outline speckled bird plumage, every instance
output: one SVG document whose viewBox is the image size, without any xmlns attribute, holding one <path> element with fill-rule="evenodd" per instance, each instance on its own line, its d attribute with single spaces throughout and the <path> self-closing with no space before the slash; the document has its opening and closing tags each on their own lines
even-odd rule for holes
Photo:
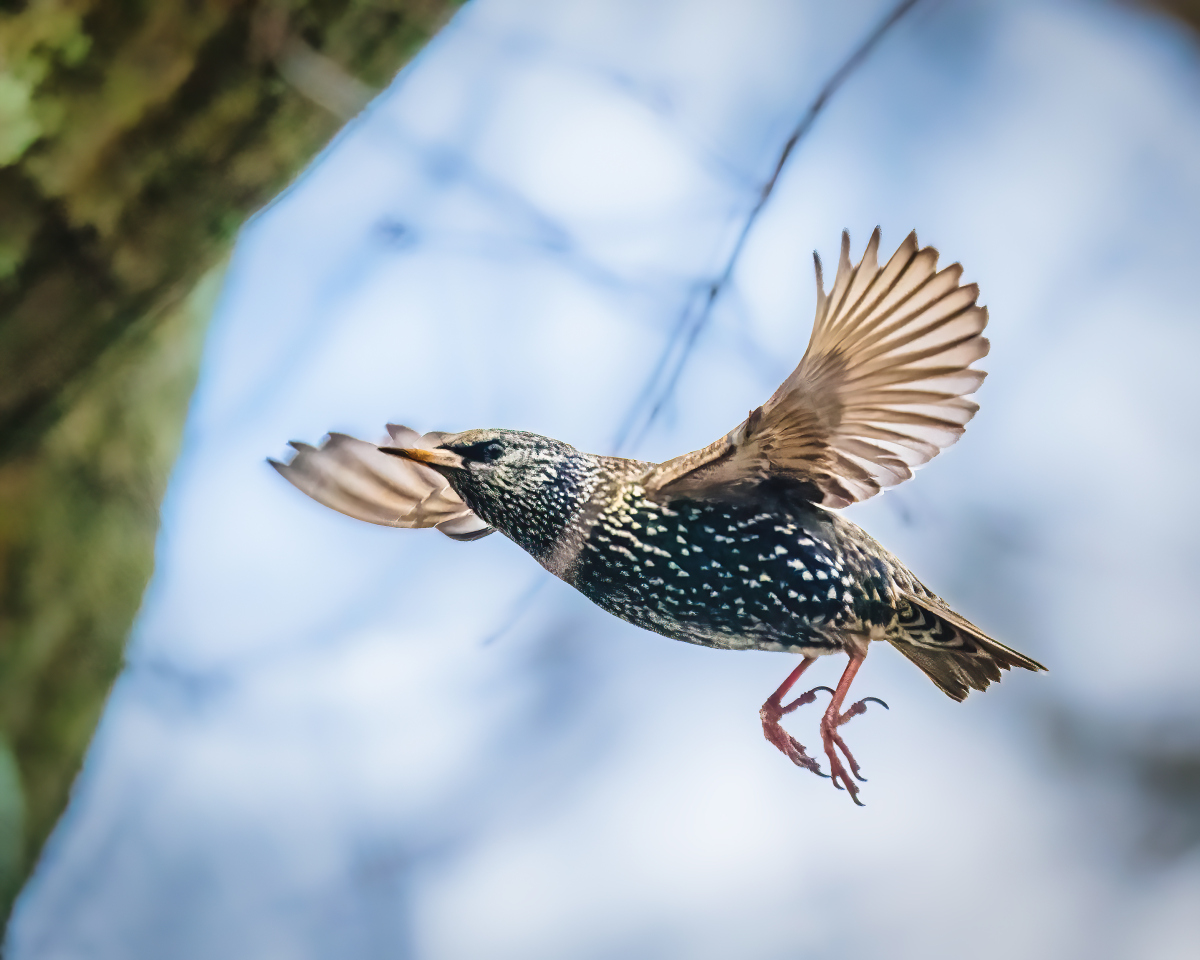
<svg viewBox="0 0 1200 960">
<path fill-rule="evenodd" d="M 952 610 L 868 534 L 835 510 L 902 481 L 959 436 L 978 407 L 966 398 L 985 376 L 970 365 L 987 353 L 986 310 L 977 306 L 975 285 L 961 286 L 958 264 L 937 271 L 937 251 L 919 247 L 913 233 L 882 269 L 877 265 L 878 229 L 858 266 L 850 265 L 846 235 L 833 290 L 826 296 L 817 259 L 818 307 L 810 345 L 795 373 L 736 429 L 706 448 L 660 464 L 583 453 L 561 441 L 509 429 L 419 435 L 405 427 L 389 426 L 389 439 L 379 446 L 334 433 L 320 449 L 296 443 L 297 456 L 275 468 L 309 496 L 352 517 L 395 526 L 434 526 L 456 539 L 471 540 L 499 530 L 603 609 L 642 628 L 679 640 L 717 648 L 782 651 L 805 658 L 760 711 L 765 737 L 797 764 L 820 774 L 819 766 L 778 721 L 825 689 L 833 695 L 820 730 L 833 781 L 858 801 L 859 770 L 838 729 L 866 708 L 869 697 L 842 711 L 843 700 L 871 640 L 887 640 L 956 701 L 1000 678 L 1001 668 L 1045 668 L 988 636 Z M 818 686 L 785 707 L 783 697 L 816 656 L 846 652 L 851 660 L 836 691 Z"/>
</svg>

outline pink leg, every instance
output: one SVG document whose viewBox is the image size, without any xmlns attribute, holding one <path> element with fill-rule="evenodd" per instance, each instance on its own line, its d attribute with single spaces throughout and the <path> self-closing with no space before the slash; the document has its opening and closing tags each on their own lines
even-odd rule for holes
<svg viewBox="0 0 1200 960">
<path fill-rule="evenodd" d="M 782 700 L 816 658 L 805 658 L 762 706 L 760 713 L 765 738 L 798 766 L 805 768 L 820 776 L 824 776 L 817 762 L 806 754 L 805 748 L 793 737 L 783 729 L 779 722 L 781 717 L 793 711 L 800 706 L 814 702 L 817 690 L 828 689 L 819 687 L 806 693 L 786 706 L 782 705 Z"/>
<path fill-rule="evenodd" d="M 840 789 L 846 788 L 855 804 L 863 805 L 859 799 L 857 785 L 850 778 L 838 755 L 838 749 L 844 754 L 855 779 L 865 782 L 857 763 L 837 730 L 855 716 L 865 713 L 867 701 L 873 701 L 887 707 L 879 698 L 869 697 L 854 703 L 845 713 L 841 713 L 841 707 L 856 674 L 865 658 L 864 654 L 851 654 L 849 662 L 840 680 L 821 722 L 821 734 L 826 755 L 829 759 L 833 784 Z"/>
</svg>

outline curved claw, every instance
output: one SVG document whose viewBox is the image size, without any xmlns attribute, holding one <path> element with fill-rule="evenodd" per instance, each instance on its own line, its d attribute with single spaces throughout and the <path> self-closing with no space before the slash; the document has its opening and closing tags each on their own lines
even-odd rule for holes
<svg viewBox="0 0 1200 960">
<path fill-rule="evenodd" d="M 848 793 L 852 800 L 857 806 L 864 807 L 865 805 L 859 798 L 859 792 L 857 786 L 846 777 L 845 771 L 843 768 L 833 779 L 834 786 L 840 789 L 845 789 Z M 855 778 L 865 783 L 865 779 L 858 775 L 857 771 L 854 771 Z M 839 785 L 837 781 L 838 775 L 846 786 Z"/>
<path fill-rule="evenodd" d="M 862 775 L 859 767 L 853 756 L 842 738 L 836 732 L 831 735 L 833 741 L 845 756 L 848 762 L 850 768 L 850 772 L 857 781 L 864 783 L 868 782 L 866 778 Z M 853 795 L 857 797 L 856 792 L 852 791 Z M 845 778 L 843 769 L 843 780 Z"/>
<path fill-rule="evenodd" d="M 806 769 L 818 776 L 826 778 L 830 776 L 822 772 L 816 760 L 808 756 L 803 746 L 794 738 L 784 732 L 787 739 L 789 749 L 782 750 L 796 766 Z M 768 733 L 768 741 L 773 742 L 770 736 Z"/>
<path fill-rule="evenodd" d="M 816 760 L 808 756 L 803 745 L 784 729 L 779 722 L 781 718 L 803 704 L 810 703 L 815 699 L 815 691 L 802 696 L 787 706 L 780 705 L 778 693 L 764 704 L 759 712 L 765 738 L 795 764 L 825 779 L 831 776 L 822 772 Z"/>
<path fill-rule="evenodd" d="M 801 706 L 810 704 L 814 702 L 819 691 L 825 691 L 833 695 L 834 691 L 830 687 L 821 685 L 813 688 L 800 696 L 785 706 L 781 707 L 782 714 L 787 714 L 792 712 Z"/>
<path fill-rule="evenodd" d="M 843 790 L 848 792 L 852 800 L 857 806 L 864 807 L 865 805 L 859 798 L 858 789 L 846 777 L 844 769 L 842 769 L 832 775 L 832 782 L 836 789 Z M 855 778 L 865 783 L 865 779 L 858 775 L 857 771 L 854 771 Z M 838 783 L 839 777 L 844 783 Z"/>
<path fill-rule="evenodd" d="M 857 701 L 853 704 L 843 713 L 836 719 L 836 725 L 841 726 L 848 722 L 853 718 L 860 715 L 865 714 L 868 702 L 874 702 L 882 706 L 886 709 L 890 709 L 886 703 L 880 699 L 875 697 L 867 697 Z"/>
</svg>

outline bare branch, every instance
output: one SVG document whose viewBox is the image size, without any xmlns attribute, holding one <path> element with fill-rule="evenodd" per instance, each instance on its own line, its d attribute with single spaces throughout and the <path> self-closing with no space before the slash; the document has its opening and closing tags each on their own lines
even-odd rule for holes
<svg viewBox="0 0 1200 960">
<path fill-rule="evenodd" d="M 919 0 L 901 0 L 826 81 L 803 115 L 784 145 L 774 168 L 749 212 L 721 273 L 699 289 L 699 297 L 689 298 L 670 336 L 658 361 L 618 431 L 613 446 L 618 453 L 637 446 L 644 438 L 672 396 L 701 332 L 710 320 L 714 305 L 729 282 L 750 232 L 768 201 L 789 158 L 798 144 L 808 133 L 819 115 L 839 88 L 866 60 L 884 37 Z M 648 408 L 649 412 L 643 418 L 642 411 Z"/>
</svg>

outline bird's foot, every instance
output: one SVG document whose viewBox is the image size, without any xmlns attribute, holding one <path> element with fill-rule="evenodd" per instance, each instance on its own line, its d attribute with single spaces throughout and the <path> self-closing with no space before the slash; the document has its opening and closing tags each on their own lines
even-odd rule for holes
<svg viewBox="0 0 1200 960">
<path fill-rule="evenodd" d="M 778 697 L 773 697 L 763 704 L 760 713 L 765 738 L 798 766 L 807 769 L 820 777 L 826 777 L 816 760 L 808 756 L 804 746 L 786 731 L 779 722 L 781 718 L 799 707 L 813 702 L 819 689 L 829 690 L 829 687 L 817 687 L 785 706 L 780 703 Z"/>
<path fill-rule="evenodd" d="M 861 775 L 860 767 L 839 733 L 838 728 L 854 717 L 864 713 L 868 702 L 875 702 L 888 709 L 887 704 L 878 698 L 868 697 L 855 703 L 843 713 L 837 714 L 834 702 L 823 716 L 820 727 L 823 746 L 830 764 L 832 784 L 839 789 L 846 789 L 856 805 L 864 806 L 858 797 L 858 788 L 854 780 L 866 783 L 866 778 Z M 839 755 L 839 751 L 844 757 L 854 778 L 852 781 Z"/>
</svg>

